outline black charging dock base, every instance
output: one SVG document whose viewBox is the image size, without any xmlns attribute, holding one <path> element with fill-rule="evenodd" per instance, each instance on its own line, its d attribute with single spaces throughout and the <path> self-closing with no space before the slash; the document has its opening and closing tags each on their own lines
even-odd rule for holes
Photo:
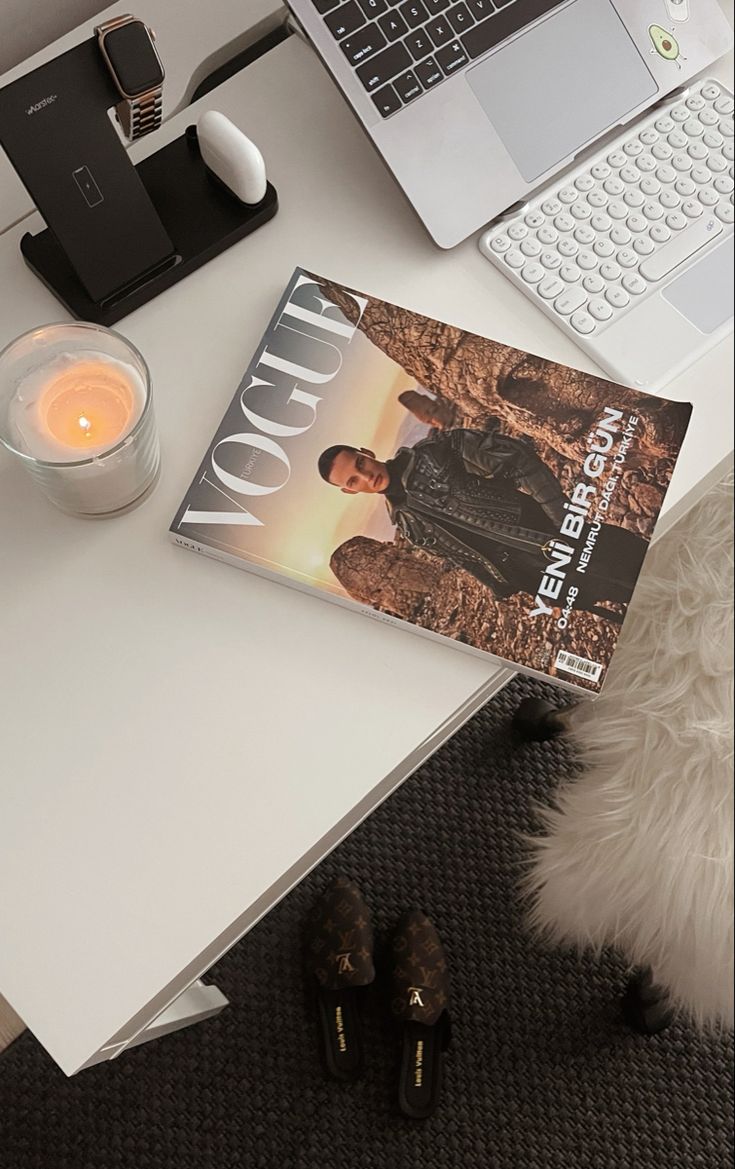
<svg viewBox="0 0 735 1169">
<path fill-rule="evenodd" d="M 87 293 L 57 240 L 47 228 L 36 235 L 27 233 L 21 238 L 20 248 L 26 263 L 73 317 L 105 326 L 111 326 L 181 280 L 274 217 L 278 209 L 277 193 L 269 182 L 264 200 L 253 206 L 245 205 L 208 171 L 200 156 L 195 126 L 189 126 L 185 134 L 140 162 L 135 168 L 176 250 L 172 256 L 154 270 L 145 273 L 101 302 L 94 301 Z"/>
</svg>

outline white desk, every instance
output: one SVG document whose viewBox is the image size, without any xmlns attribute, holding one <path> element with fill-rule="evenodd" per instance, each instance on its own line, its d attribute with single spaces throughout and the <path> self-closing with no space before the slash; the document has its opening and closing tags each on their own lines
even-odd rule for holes
<svg viewBox="0 0 735 1169">
<path fill-rule="evenodd" d="M 449 254 L 434 248 L 310 50 L 293 38 L 200 102 L 243 122 L 263 149 L 283 207 L 273 222 L 119 325 L 152 365 L 164 467 L 156 492 L 138 511 L 112 521 L 79 521 L 54 513 L 8 456 L 0 460 L 0 545 L 4 552 L 0 605 L 2 667 L 0 816 L 5 843 L 0 858 L 0 989 L 67 1074 L 114 1054 L 209 966 L 406 776 L 408 757 L 428 754 L 509 677 L 476 658 L 172 547 L 166 526 L 296 263 L 423 311 L 570 363 L 586 364 L 577 349 L 480 257 L 473 240 Z M 671 390 L 696 402 L 693 430 L 670 492 L 667 517 L 689 506 L 731 455 L 730 399 L 725 391 L 730 349 L 725 344 Z M 7 294 L 0 324 L 0 343 L 40 321 L 59 319 L 60 308 L 23 265 L 16 246 L 29 221 L 0 238 L 0 269 Z M 197 108 L 167 123 L 154 145 L 184 128 Z M 345 688 L 338 663 L 360 663 Z"/>
<path fill-rule="evenodd" d="M 168 119 L 184 108 L 199 83 L 213 71 L 262 37 L 285 18 L 284 6 L 276 0 L 180 0 L 176 4 L 164 0 L 142 0 L 140 7 L 132 6 L 134 12 L 154 28 L 166 72 L 164 92 L 164 118 Z M 95 26 L 131 9 L 130 0 L 120 0 L 106 9 L 10 70 L 0 76 L 0 88 L 91 36 Z M 33 211 L 33 204 L 4 153 L 0 148 L 0 233 Z"/>
</svg>

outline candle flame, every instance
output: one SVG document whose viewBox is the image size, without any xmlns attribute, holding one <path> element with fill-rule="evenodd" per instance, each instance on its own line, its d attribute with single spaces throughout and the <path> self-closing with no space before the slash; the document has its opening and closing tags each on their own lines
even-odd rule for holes
<svg viewBox="0 0 735 1169">
<path fill-rule="evenodd" d="M 83 430 L 85 434 L 89 434 L 92 427 L 90 420 L 81 414 L 78 420 L 80 428 Z"/>
</svg>

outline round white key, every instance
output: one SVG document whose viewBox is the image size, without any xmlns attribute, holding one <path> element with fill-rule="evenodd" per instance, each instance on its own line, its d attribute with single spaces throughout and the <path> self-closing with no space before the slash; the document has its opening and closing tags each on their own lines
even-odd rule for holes
<svg viewBox="0 0 735 1169">
<path fill-rule="evenodd" d="M 608 258 L 614 255 L 615 249 L 612 242 L 608 239 L 601 239 L 596 241 L 593 249 L 596 255 L 601 258 Z"/>
<path fill-rule="evenodd" d="M 600 275 L 604 280 L 609 282 L 618 279 L 621 274 L 621 270 L 618 265 L 612 262 L 607 262 L 602 264 L 599 270 Z"/>
<path fill-rule="evenodd" d="M 691 178 L 685 176 L 676 181 L 675 188 L 676 193 L 677 193 L 684 198 L 692 196 L 696 192 L 696 187 Z"/>
<path fill-rule="evenodd" d="M 601 188 L 597 188 L 589 192 L 588 197 L 588 201 L 589 205 L 595 208 L 605 207 L 608 201 L 608 195 Z"/>
<path fill-rule="evenodd" d="M 635 166 L 628 165 L 619 172 L 620 180 L 626 184 L 636 184 L 640 177 L 640 175 Z"/>
<path fill-rule="evenodd" d="M 596 256 L 587 250 L 580 252 L 577 258 L 577 266 L 584 271 L 590 271 L 595 269 L 599 262 Z"/>
<path fill-rule="evenodd" d="M 581 272 L 576 264 L 566 264 L 561 267 L 559 275 L 567 283 L 575 283 L 581 277 Z"/>
<path fill-rule="evenodd" d="M 496 253 L 501 254 L 507 251 L 511 247 L 511 242 L 506 235 L 502 234 L 493 238 L 490 244 L 491 249 Z"/>
<path fill-rule="evenodd" d="M 650 231 L 650 237 L 657 243 L 663 243 L 668 241 L 671 237 L 671 232 L 665 224 L 661 223 L 658 223 L 653 225 Z"/>
<path fill-rule="evenodd" d="M 566 289 L 554 302 L 554 308 L 562 315 L 569 315 L 586 302 L 587 296 L 581 287 Z"/>
<path fill-rule="evenodd" d="M 537 231 L 537 238 L 540 243 L 547 246 L 554 243 L 560 238 L 555 228 L 547 224 L 546 224 Z"/>
<path fill-rule="evenodd" d="M 630 158 L 635 158 L 643 152 L 643 147 L 639 140 L 633 139 L 623 145 L 623 152 Z"/>
<path fill-rule="evenodd" d="M 580 245 L 587 246 L 593 243 L 597 237 L 596 238 L 596 233 L 591 227 L 584 223 L 583 223 L 574 231 L 574 238 Z"/>
<path fill-rule="evenodd" d="M 715 214 L 724 224 L 732 224 L 735 218 L 735 208 L 729 203 L 721 203 L 715 210 Z"/>
<path fill-rule="evenodd" d="M 733 100 L 726 95 L 722 95 L 715 101 L 714 106 L 715 109 L 718 113 L 726 116 L 733 112 Z"/>
<path fill-rule="evenodd" d="M 728 168 L 728 164 L 725 158 L 722 155 L 714 154 L 709 157 L 708 164 L 710 170 L 716 173 L 720 173 L 726 171 Z"/>
<path fill-rule="evenodd" d="M 605 297 L 612 306 L 616 308 L 622 308 L 626 306 L 630 303 L 630 298 L 628 294 L 622 287 L 614 286 L 606 290 Z"/>
<path fill-rule="evenodd" d="M 648 236 L 638 236 L 635 240 L 633 244 L 634 249 L 639 256 L 646 256 L 652 254 L 655 249 L 653 242 Z"/>
<path fill-rule="evenodd" d="M 675 124 L 671 118 L 667 115 L 662 115 L 654 124 L 656 129 L 663 134 L 667 134 L 675 129 Z"/>
<path fill-rule="evenodd" d="M 578 191 L 573 187 L 569 187 L 562 188 L 558 193 L 558 197 L 561 202 L 566 205 L 569 205 L 575 202 L 578 197 Z"/>
<path fill-rule="evenodd" d="M 680 150 L 686 147 L 688 141 L 686 135 L 681 130 L 677 130 L 668 135 L 668 144 L 675 150 Z"/>
<path fill-rule="evenodd" d="M 622 285 L 627 291 L 633 295 L 641 295 L 647 290 L 647 284 L 641 277 L 634 273 L 626 273 L 622 279 Z"/>
<path fill-rule="evenodd" d="M 687 225 L 687 218 L 677 210 L 669 214 L 666 219 L 666 223 L 671 229 L 676 231 L 681 230 Z"/>
<path fill-rule="evenodd" d="M 644 195 L 648 197 L 658 195 L 661 190 L 661 185 L 658 180 L 658 179 L 652 176 L 647 176 L 640 182 L 640 188 Z"/>
<path fill-rule="evenodd" d="M 541 206 L 541 210 L 547 215 L 552 217 L 556 215 L 561 211 L 562 207 L 561 203 L 557 199 L 552 197 L 544 201 Z"/>
<path fill-rule="evenodd" d="M 640 133 L 639 137 L 641 142 L 646 146 L 650 146 L 659 140 L 659 136 L 655 129 L 649 127 Z"/>
<path fill-rule="evenodd" d="M 591 169 L 591 174 L 596 180 L 601 181 L 610 176 L 611 172 L 610 167 L 604 162 L 600 161 L 593 165 Z"/>
<path fill-rule="evenodd" d="M 599 299 L 594 299 L 589 303 L 588 308 L 589 313 L 596 321 L 604 321 L 609 319 L 612 315 L 612 309 L 608 303 Z"/>
<path fill-rule="evenodd" d="M 692 168 L 692 161 L 687 154 L 683 152 L 678 152 L 672 159 L 672 166 L 674 170 L 680 173 L 686 173 Z"/>
<path fill-rule="evenodd" d="M 708 82 L 701 88 L 701 95 L 708 101 L 714 101 L 719 97 L 721 92 L 718 86 L 712 82 Z"/>
<path fill-rule="evenodd" d="M 694 161 L 700 162 L 704 160 L 708 157 L 709 151 L 702 141 L 697 140 L 690 143 L 687 152 Z"/>
<path fill-rule="evenodd" d="M 602 292 L 605 286 L 604 282 L 597 273 L 590 273 L 583 278 L 582 284 L 584 289 L 588 292 L 594 294 Z"/>
<path fill-rule="evenodd" d="M 575 179 L 574 186 L 581 192 L 589 192 L 595 185 L 595 180 L 590 174 L 582 174 Z"/>
<path fill-rule="evenodd" d="M 716 191 L 712 188 L 705 188 L 698 192 L 698 198 L 704 207 L 711 207 L 716 206 L 719 202 L 719 197 Z"/>
<path fill-rule="evenodd" d="M 627 244 L 631 241 L 632 237 L 631 233 L 627 226 L 622 224 L 618 224 L 611 230 L 610 237 L 611 242 L 617 246 L 623 246 Z"/>
<path fill-rule="evenodd" d="M 570 209 L 570 215 L 578 221 L 583 221 L 589 219 L 591 215 L 591 209 L 586 202 L 581 201 L 572 205 Z"/>
<path fill-rule="evenodd" d="M 526 283 L 533 284 L 537 283 L 545 276 L 544 269 L 539 265 L 534 263 L 530 263 L 525 266 L 521 272 L 521 276 Z"/>
<path fill-rule="evenodd" d="M 615 169 L 618 169 L 627 164 L 627 159 L 626 155 L 619 151 L 615 151 L 607 156 L 607 162 L 609 166 Z"/>
<path fill-rule="evenodd" d="M 675 181 L 676 177 L 676 173 L 670 165 L 664 164 L 656 171 L 656 177 L 662 185 L 667 185 Z"/>
<path fill-rule="evenodd" d="M 612 176 L 604 182 L 603 186 L 608 195 L 613 196 L 618 196 L 624 193 L 625 187 L 624 183 L 619 180 L 616 176 Z"/>
<path fill-rule="evenodd" d="M 577 255 L 580 246 L 572 239 L 568 237 L 560 240 L 557 246 L 557 249 L 560 254 L 566 258 L 571 258 Z"/>
<path fill-rule="evenodd" d="M 533 238 L 527 238 L 520 244 L 520 251 L 526 256 L 530 258 L 537 257 L 541 252 L 541 245 Z"/>
<path fill-rule="evenodd" d="M 735 147 L 732 141 L 724 142 L 722 149 L 722 153 L 724 157 L 728 162 L 732 162 L 735 157 Z"/>
<path fill-rule="evenodd" d="M 733 136 L 734 128 L 733 119 L 729 118 L 720 122 L 719 130 L 725 138 L 732 138 Z"/>
<path fill-rule="evenodd" d="M 659 141 L 652 149 L 651 153 L 654 158 L 659 161 L 665 161 L 672 157 L 673 151 L 672 147 L 666 142 Z"/>
<path fill-rule="evenodd" d="M 511 240 L 515 241 L 519 241 L 525 238 L 528 234 L 528 230 L 524 223 L 515 222 L 508 228 L 507 233 Z"/>
<path fill-rule="evenodd" d="M 670 115 L 673 121 L 678 124 L 681 124 L 689 119 L 689 112 L 683 104 L 674 108 L 670 111 Z"/>
<path fill-rule="evenodd" d="M 625 192 L 624 201 L 629 207 L 634 208 L 642 207 L 645 201 L 645 197 L 636 187 Z"/>
<path fill-rule="evenodd" d="M 579 311 L 572 314 L 570 321 L 571 325 L 581 334 L 589 334 L 593 332 L 596 326 L 594 321 L 590 315 L 583 311 Z"/>
<path fill-rule="evenodd" d="M 657 163 L 654 157 L 650 154 L 644 154 L 636 159 L 636 165 L 641 173 L 650 173 L 656 170 Z"/>
<path fill-rule="evenodd" d="M 719 117 L 715 111 L 707 108 L 704 108 L 699 115 L 699 119 L 702 124 L 707 127 L 711 127 L 717 125 L 719 122 Z"/>
<path fill-rule="evenodd" d="M 638 257 L 632 249 L 625 248 L 618 251 L 617 256 L 617 261 L 621 268 L 628 269 L 638 266 Z"/>
<path fill-rule="evenodd" d="M 663 217 L 663 212 L 662 208 L 658 202 L 649 201 L 645 203 L 643 210 L 643 214 L 648 221 L 657 221 Z"/>
<path fill-rule="evenodd" d="M 628 214 L 628 209 L 624 203 L 617 201 L 610 203 L 607 209 L 608 214 L 612 219 L 621 220 L 626 218 Z"/>
<path fill-rule="evenodd" d="M 604 232 L 609 230 L 612 225 L 612 221 L 605 213 L 596 213 L 592 218 L 590 222 L 593 229 L 597 232 Z"/>
<path fill-rule="evenodd" d="M 554 271 L 560 267 L 561 263 L 561 259 L 558 252 L 548 250 L 542 253 L 540 261 L 544 268 L 550 271 Z"/>
<path fill-rule="evenodd" d="M 562 212 L 561 214 L 557 215 L 554 221 L 554 225 L 559 231 L 566 232 L 573 230 L 576 222 L 568 215 Z"/>
<path fill-rule="evenodd" d="M 708 130 L 703 137 L 703 143 L 710 149 L 718 149 L 721 147 L 724 140 L 717 130 Z"/>
<path fill-rule="evenodd" d="M 704 128 L 699 119 L 689 119 L 683 126 L 684 133 L 691 138 L 696 138 L 701 137 L 704 132 Z"/>
<path fill-rule="evenodd" d="M 673 190 L 669 188 L 661 192 L 659 199 L 660 206 L 668 210 L 672 210 L 676 208 L 680 205 L 681 200 L 678 194 Z M 661 218 L 658 216 L 654 218 Z"/>
<path fill-rule="evenodd" d="M 722 194 L 728 194 L 732 192 L 735 185 L 730 177 L 726 175 L 718 175 L 714 181 L 714 190 Z"/>
<path fill-rule="evenodd" d="M 690 111 L 697 112 L 706 106 L 706 102 L 703 96 L 695 93 L 688 96 L 685 102 L 686 106 Z"/>
<path fill-rule="evenodd" d="M 557 278 L 552 276 L 548 276 L 538 284 L 537 289 L 540 296 L 545 299 L 551 299 L 558 295 L 563 290 L 564 286 L 563 282 Z"/>
<path fill-rule="evenodd" d="M 541 226 L 545 221 L 545 217 L 543 213 L 537 209 L 534 209 L 527 214 L 524 219 L 525 224 L 530 228 L 536 228 Z"/>
<path fill-rule="evenodd" d="M 712 177 L 711 173 L 705 166 L 696 166 L 690 173 L 690 177 L 692 181 L 700 185 L 710 184 Z"/>
<path fill-rule="evenodd" d="M 628 217 L 627 222 L 627 226 L 631 232 L 638 233 L 647 230 L 648 226 L 648 221 L 643 217 L 635 214 Z"/>
<path fill-rule="evenodd" d="M 504 260 L 507 265 L 513 269 L 521 269 L 525 264 L 525 258 L 519 250 L 511 250 L 504 255 Z"/>
</svg>

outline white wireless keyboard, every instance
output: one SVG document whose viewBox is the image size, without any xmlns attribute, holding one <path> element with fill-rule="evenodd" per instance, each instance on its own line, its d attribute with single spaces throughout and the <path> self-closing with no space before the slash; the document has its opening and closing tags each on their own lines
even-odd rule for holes
<svg viewBox="0 0 735 1169">
<path fill-rule="evenodd" d="M 610 374 L 621 381 L 652 387 L 663 384 L 732 329 L 733 207 L 733 98 L 717 81 L 705 80 L 658 108 L 614 142 L 480 237 L 480 250 Z"/>
</svg>

